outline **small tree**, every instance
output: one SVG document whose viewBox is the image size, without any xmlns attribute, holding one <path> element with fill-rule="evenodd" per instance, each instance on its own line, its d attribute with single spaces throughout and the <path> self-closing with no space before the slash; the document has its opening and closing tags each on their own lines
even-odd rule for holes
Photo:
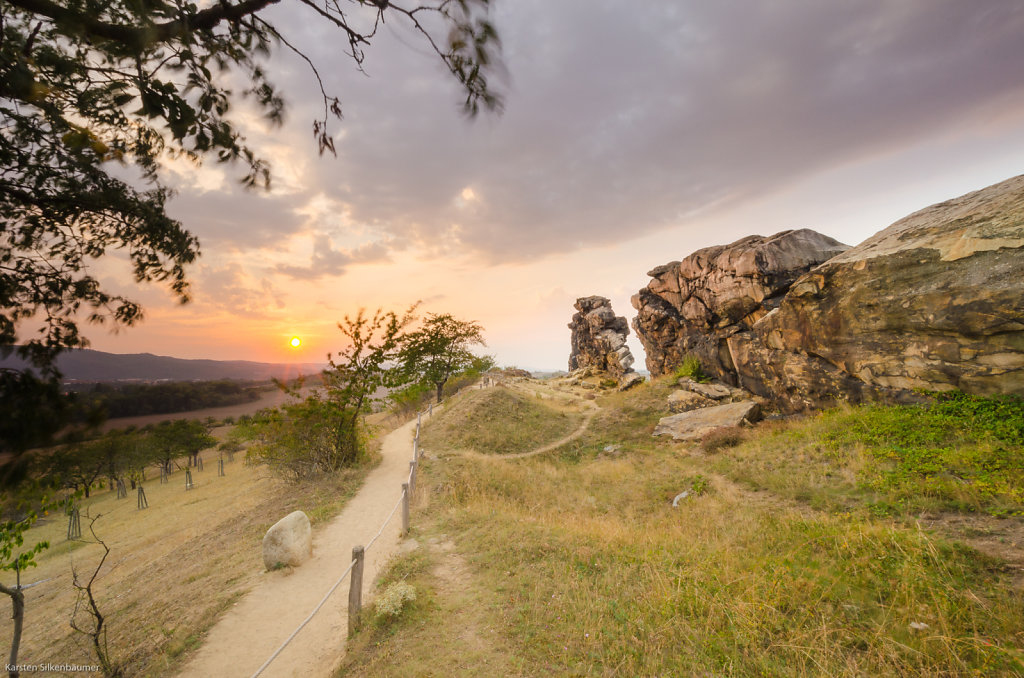
<svg viewBox="0 0 1024 678">
<path fill-rule="evenodd" d="M 477 357 L 468 348 L 474 345 L 485 345 L 482 326 L 474 321 L 461 321 L 448 314 L 431 314 L 424 320 L 419 330 L 408 334 L 404 339 L 398 358 L 405 379 L 419 383 L 431 384 L 435 388 L 437 402 L 441 402 L 445 384 L 451 376 L 471 366 Z"/>
<path fill-rule="evenodd" d="M 108 470 L 107 460 L 101 451 L 102 444 L 95 441 L 74 443 L 58 449 L 44 459 L 46 468 L 44 477 L 55 486 L 63 486 L 77 491 L 81 490 L 87 499 L 90 495 L 92 485 Z"/>
<path fill-rule="evenodd" d="M 39 512 L 31 509 L 25 516 L 18 520 L 0 520 L 0 571 L 14 571 L 16 575 L 16 582 L 13 588 L 0 583 L 0 592 L 11 597 L 13 612 L 13 628 L 11 649 L 8 663 L 16 668 L 24 618 L 25 601 L 20 582 L 20 573 L 27 568 L 35 566 L 34 556 L 50 546 L 45 540 L 36 544 L 26 551 L 17 552 L 24 542 L 24 534 L 37 520 Z M 19 675 L 16 669 L 12 669 L 9 674 L 15 678 Z"/>
</svg>

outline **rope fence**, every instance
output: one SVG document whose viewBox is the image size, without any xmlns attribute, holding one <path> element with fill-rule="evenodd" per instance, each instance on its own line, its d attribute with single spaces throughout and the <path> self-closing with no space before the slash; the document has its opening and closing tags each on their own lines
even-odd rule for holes
<svg viewBox="0 0 1024 678">
<path fill-rule="evenodd" d="M 353 548 L 351 561 L 345 570 L 304 620 L 250 678 L 258 678 L 320 610 L 335 591 L 351 573 L 350 584 L 348 614 L 348 630 L 349 636 L 360 627 L 362 608 L 362 578 L 365 555 L 380 537 L 401 506 L 402 512 L 402 537 L 409 533 L 410 498 L 415 489 L 415 480 L 420 456 L 419 441 L 422 418 L 425 413 L 429 419 L 433 412 L 433 402 L 426 410 L 417 413 L 416 426 L 412 447 L 413 458 L 409 463 L 409 473 L 406 482 L 402 483 L 401 496 L 377 532 L 365 547 L 358 545 Z"/>
</svg>

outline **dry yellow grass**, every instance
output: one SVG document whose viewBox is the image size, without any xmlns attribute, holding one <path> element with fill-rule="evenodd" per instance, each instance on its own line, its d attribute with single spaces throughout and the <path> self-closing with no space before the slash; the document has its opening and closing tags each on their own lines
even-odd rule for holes
<svg viewBox="0 0 1024 678">
<path fill-rule="evenodd" d="M 664 409 L 665 385 L 656 383 L 626 393 L 603 396 L 602 410 L 585 436 L 564 449 L 525 459 L 474 456 L 426 459 L 418 486 L 425 502 L 413 513 L 414 534 L 422 550 L 396 562 L 391 578 L 404 578 L 417 589 L 417 601 L 397 619 L 377 623 L 354 641 L 346 666 L 365 675 L 471 676 L 484 674 L 537 676 L 778 675 L 1011 676 L 1024 671 L 1022 602 L 1003 563 L 914 526 L 861 513 L 825 512 L 783 493 L 754 492 L 712 469 L 718 457 L 698 454 L 695 447 L 651 439 L 651 429 Z M 445 581 L 444 562 L 465 562 L 457 588 Z M 673 508 L 674 495 L 702 486 Z M 454 555 L 437 551 L 440 543 L 453 543 Z"/>
<path fill-rule="evenodd" d="M 81 503 L 82 540 L 91 540 L 89 521 L 95 517 L 95 532 L 112 550 L 94 586 L 101 612 L 107 617 L 111 655 L 128 666 L 128 674 L 158 676 L 173 673 L 182 655 L 197 645 L 218 616 L 264 574 L 260 544 L 267 528 L 290 511 L 304 509 L 315 523 L 334 514 L 356 490 L 369 467 L 352 469 L 321 483 L 296 486 L 268 477 L 264 469 L 245 466 L 240 453 L 226 468 L 226 475 L 218 478 L 215 458 L 208 453 L 203 472 L 192 470 L 196 489 L 185 491 L 183 471 L 172 475 L 167 484 L 160 484 L 155 472 L 144 486 L 150 508 L 138 510 L 135 490 L 119 501 L 113 491 L 101 491 Z M 43 582 L 26 591 L 26 617 L 19 662 L 96 664 L 86 638 L 72 630 L 69 622 L 77 597 L 71 581 L 73 568 L 88 579 L 103 553 L 100 545 L 66 540 L 67 516 L 49 514 L 26 535 L 27 544 L 47 539 L 52 547 L 37 557 L 38 566 L 22 574 L 22 583 Z M 9 622 L 0 627 L 0 647 L 9 647 L 12 628 Z"/>
</svg>

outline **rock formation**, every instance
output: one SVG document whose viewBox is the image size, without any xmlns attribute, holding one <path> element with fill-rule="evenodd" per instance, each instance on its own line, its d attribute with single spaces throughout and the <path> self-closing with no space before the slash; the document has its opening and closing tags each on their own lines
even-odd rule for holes
<svg viewBox="0 0 1024 678">
<path fill-rule="evenodd" d="M 574 306 L 578 312 L 574 314 L 568 328 L 572 329 L 569 365 L 570 372 L 589 367 L 608 373 L 617 379 L 621 379 L 626 373 L 632 372 L 631 366 L 634 359 L 626 343 L 629 330 L 625 317 L 615 317 L 608 298 L 597 296 L 578 298 Z"/>
<path fill-rule="evenodd" d="M 755 322 L 777 307 L 793 282 L 808 270 L 847 249 L 842 243 L 809 229 L 782 232 L 770 237 L 751 236 L 727 245 L 701 249 L 683 260 L 658 267 L 647 273 L 654 279 L 631 300 L 638 313 L 633 325 L 647 353 L 646 364 L 652 375 L 660 375 L 677 366 L 688 353 L 699 357 L 706 373 L 736 385 L 734 368 L 725 343 L 727 337 L 750 329 Z"/>
<path fill-rule="evenodd" d="M 764 268 L 731 262 L 760 261 L 755 251 L 787 233 L 770 239 L 746 239 L 725 248 L 702 250 L 683 262 L 652 270 L 653 282 L 633 300 L 640 313 L 634 325 L 648 352 L 648 364 L 653 374 L 666 371 L 687 352 L 699 355 L 709 372 L 793 411 L 823 405 L 832 401 L 914 397 L 912 389 L 947 390 L 957 388 L 974 394 L 1024 393 L 1024 175 L 912 214 L 852 249 L 840 253 L 779 288 L 749 284 L 740 295 L 731 292 L 742 287 L 728 277 L 762 279 Z M 711 279 L 708 284 L 692 285 L 691 265 Z M 679 292 L 674 291 L 673 272 L 678 270 Z M 759 307 L 750 303 L 763 292 Z"/>
</svg>

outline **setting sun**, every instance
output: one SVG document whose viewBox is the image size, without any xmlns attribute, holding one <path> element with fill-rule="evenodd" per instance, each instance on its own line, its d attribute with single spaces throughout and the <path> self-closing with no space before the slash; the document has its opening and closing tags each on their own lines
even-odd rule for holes
<svg viewBox="0 0 1024 678">
<path fill-rule="evenodd" d="M 292 337 L 289 343 L 294 348 L 298 348 L 301 344 L 301 340 L 299 337 L 295 336 L 296 337 Z"/>
</svg>

